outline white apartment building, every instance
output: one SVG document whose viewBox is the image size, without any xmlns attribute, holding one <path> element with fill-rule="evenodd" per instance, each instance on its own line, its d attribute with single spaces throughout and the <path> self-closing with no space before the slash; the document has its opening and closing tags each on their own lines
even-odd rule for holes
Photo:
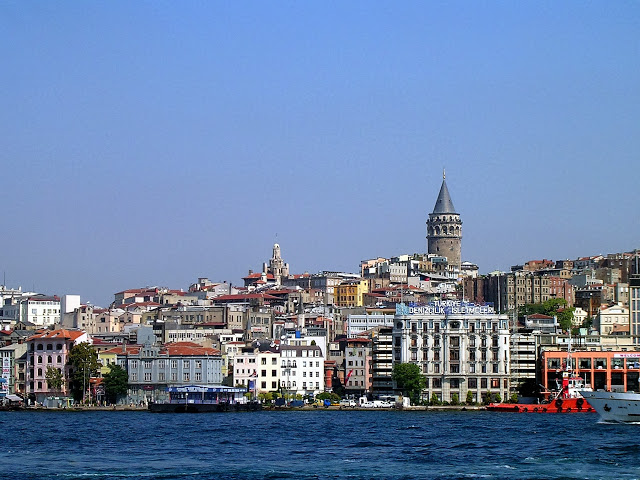
<svg viewBox="0 0 640 480">
<path fill-rule="evenodd" d="M 629 327 L 629 309 L 620 304 L 607 307 L 602 307 L 594 319 L 594 328 L 602 335 L 610 335 L 614 329 L 614 326 L 625 327 Z"/>
<path fill-rule="evenodd" d="M 463 402 L 470 390 L 475 401 L 480 401 L 487 393 L 500 394 L 503 399 L 508 397 L 510 386 L 510 335 L 507 315 L 497 315 L 492 307 L 457 301 L 436 301 L 423 306 L 410 307 L 403 304 L 397 304 L 393 334 L 393 348 L 394 362 L 413 363 L 419 365 L 426 379 L 426 387 L 422 397 L 428 400 L 434 393 L 441 401 L 451 401 L 454 394 Z"/>
<path fill-rule="evenodd" d="M 280 353 L 281 369 L 281 383 L 287 392 L 304 395 L 316 395 L 324 391 L 324 359 L 321 348 L 316 345 L 299 346 L 289 345 L 282 345 Z"/>
<path fill-rule="evenodd" d="M 349 314 L 347 318 L 347 338 L 357 338 L 364 332 L 368 331 L 376 327 L 393 327 L 394 321 L 394 315 L 386 314 L 377 314 Z"/>
<path fill-rule="evenodd" d="M 19 321 L 26 321 L 38 326 L 45 327 L 60 323 L 60 298 L 56 296 L 48 296 L 40 294 L 11 298 L 12 304 L 3 305 L 3 313 L 5 317 L 9 317 Z"/>
</svg>

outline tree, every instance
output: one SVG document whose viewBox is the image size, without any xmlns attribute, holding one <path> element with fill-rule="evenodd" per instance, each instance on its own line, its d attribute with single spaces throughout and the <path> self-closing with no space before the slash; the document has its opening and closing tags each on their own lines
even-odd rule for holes
<svg viewBox="0 0 640 480">
<path fill-rule="evenodd" d="M 84 396 L 90 385 L 90 378 L 97 376 L 100 365 L 97 359 L 97 354 L 88 343 L 83 342 L 73 346 L 69 354 L 68 364 L 71 368 L 70 375 L 70 388 L 75 401 L 84 400 Z"/>
<path fill-rule="evenodd" d="M 396 363 L 393 367 L 392 378 L 398 388 L 403 391 L 403 395 L 409 396 L 414 404 L 417 404 L 421 394 L 426 385 L 425 377 L 422 374 L 418 365 L 411 363 Z"/>
<path fill-rule="evenodd" d="M 466 403 L 469 405 L 473 404 L 474 402 L 473 392 L 470 390 L 467 391 L 466 399 Z"/>
<path fill-rule="evenodd" d="M 48 389 L 51 391 L 61 391 L 64 383 L 64 378 L 62 373 L 59 369 L 49 366 L 48 366 L 45 373 L 45 377 L 47 382 Z"/>
<path fill-rule="evenodd" d="M 519 307 L 519 314 L 525 316 L 536 314 L 541 314 L 556 317 L 562 330 L 567 331 L 571 329 L 575 307 L 567 307 L 567 301 L 563 298 L 552 298 L 542 303 L 534 304 L 527 304 Z"/>
<path fill-rule="evenodd" d="M 336 403 L 340 401 L 340 396 L 335 393 L 331 392 L 325 392 L 321 393 L 316 396 L 316 400 L 320 400 L 322 401 L 326 399 L 330 400 L 332 403 Z"/>
<path fill-rule="evenodd" d="M 459 395 L 456 393 L 454 393 L 451 398 L 451 405 L 458 405 L 459 403 Z"/>
<path fill-rule="evenodd" d="M 128 391 L 128 374 L 126 370 L 119 365 L 113 364 L 109 366 L 109 372 L 103 375 L 103 383 L 106 400 L 110 403 L 117 403 L 119 397 L 126 395 Z"/>
<path fill-rule="evenodd" d="M 518 401 L 518 396 L 516 392 L 515 392 L 511 394 L 510 399 L 510 403 L 517 403 Z"/>
<path fill-rule="evenodd" d="M 430 404 L 433 405 L 439 405 L 440 403 L 440 402 L 436 394 L 437 393 L 432 393 L 430 400 Z"/>
</svg>

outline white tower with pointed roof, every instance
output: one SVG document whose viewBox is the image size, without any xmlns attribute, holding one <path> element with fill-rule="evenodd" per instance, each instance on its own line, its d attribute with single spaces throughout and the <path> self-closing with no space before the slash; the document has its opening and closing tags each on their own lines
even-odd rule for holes
<svg viewBox="0 0 640 480">
<path fill-rule="evenodd" d="M 460 216 L 455 210 L 447 186 L 445 179 L 445 173 L 443 170 L 443 182 L 432 213 L 430 213 L 426 223 L 427 227 L 427 253 L 447 257 L 449 266 L 457 266 L 459 271 L 461 263 L 461 245 L 462 233 Z"/>
</svg>

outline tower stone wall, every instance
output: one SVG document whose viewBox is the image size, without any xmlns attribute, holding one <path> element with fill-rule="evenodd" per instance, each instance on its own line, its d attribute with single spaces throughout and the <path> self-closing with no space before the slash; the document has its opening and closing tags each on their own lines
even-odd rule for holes
<svg viewBox="0 0 640 480">
<path fill-rule="evenodd" d="M 446 257 L 450 266 L 457 266 L 459 270 L 461 263 L 462 222 L 460 216 L 455 210 L 443 175 L 443 181 L 435 206 L 426 223 L 427 227 L 427 253 Z"/>
</svg>

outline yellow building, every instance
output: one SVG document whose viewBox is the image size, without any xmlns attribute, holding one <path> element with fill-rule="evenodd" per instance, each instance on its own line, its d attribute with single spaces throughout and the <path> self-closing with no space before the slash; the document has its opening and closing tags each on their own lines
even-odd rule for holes
<svg viewBox="0 0 640 480">
<path fill-rule="evenodd" d="M 110 372 L 110 366 L 117 363 L 117 354 L 114 348 L 98 353 L 98 360 L 101 365 L 100 371 L 101 377 Z"/>
<path fill-rule="evenodd" d="M 369 292 L 368 281 L 364 279 L 360 279 L 356 280 L 351 280 L 345 281 L 334 287 L 334 302 L 336 306 L 343 307 L 350 307 L 363 306 L 363 298 L 364 294 Z"/>
</svg>

